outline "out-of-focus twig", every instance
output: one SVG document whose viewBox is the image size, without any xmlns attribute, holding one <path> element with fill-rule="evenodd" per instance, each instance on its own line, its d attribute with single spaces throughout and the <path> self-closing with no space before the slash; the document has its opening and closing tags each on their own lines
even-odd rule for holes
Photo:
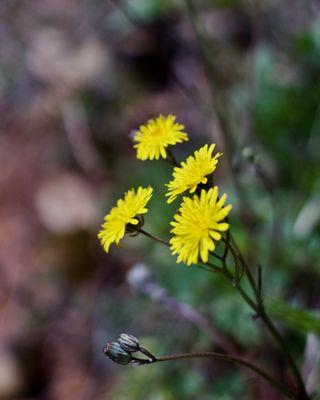
<svg viewBox="0 0 320 400">
<path fill-rule="evenodd" d="M 211 95 L 214 107 L 213 111 L 219 123 L 222 136 L 224 141 L 224 145 L 227 151 L 227 155 L 230 166 L 232 166 L 233 149 L 234 147 L 233 139 L 228 121 L 225 115 L 219 105 L 214 86 L 214 69 L 209 56 L 208 57 L 207 41 L 203 34 L 200 30 L 198 26 L 198 21 L 196 8 L 192 0 L 185 0 L 189 17 L 190 22 L 192 26 L 194 33 L 196 39 L 199 47 L 200 55 L 203 63 L 204 69 L 208 79 L 210 85 Z"/>
<path fill-rule="evenodd" d="M 228 109 L 228 100 L 226 95 L 220 89 L 218 97 L 217 94 L 217 88 L 215 75 L 215 68 L 208 50 L 208 39 L 203 33 L 199 26 L 197 9 L 193 0 L 185 0 L 186 7 L 189 17 L 199 49 L 200 56 L 203 64 L 204 70 L 208 80 L 211 96 L 213 109 L 212 110 L 213 117 L 217 120 L 220 131 L 222 137 L 228 164 L 233 185 L 236 191 L 240 206 L 241 216 L 244 221 L 253 219 L 253 215 L 248 213 L 249 207 L 248 206 L 249 202 L 246 193 L 239 181 L 234 165 L 234 156 L 236 145 L 232 129 L 227 111 Z"/>
<path fill-rule="evenodd" d="M 69 100 L 63 102 L 61 106 L 61 111 L 66 134 L 74 156 L 80 167 L 87 173 L 92 173 L 101 170 L 99 158 L 90 138 L 90 132 L 85 112 L 80 104 L 75 101 Z"/>
<path fill-rule="evenodd" d="M 162 305 L 168 309 L 173 313 L 181 317 L 190 322 L 208 335 L 218 347 L 229 353 L 236 354 L 241 354 L 241 347 L 233 339 L 221 332 L 215 327 L 210 322 L 207 318 L 192 307 L 169 296 L 164 288 L 155 283 L 148 268 L 143 264 L 137 264 L 128 272 L 127 280 L 131 287 L 136 291 L 149 297 L 154 301 Z"/>
<path fill-rule="evenodd" d="M 307 144 L 307 150 L 310 155 L 313 156 L 315 155 L 319 145 L 320 119 L 320 103 L 319 103 L 316 110 L 314 119 L 311 128 Z"/>
<path fill-rule="evenodd" d="M 302 367 L 303 376 L 306 382 L 306 386 L 309 393 L 313 393 L 316 391 L 320 378 L 320 345 L 319 338 L 314 335 L 315 334 L 309 333 L 307 339 L 304 354 L 303 366 Z"/>
<path fill-rule="evenodd" d="M 250 147 L 245 147 L 242 152 L 242 154 L 248 163 L 253 169 L 255 174 L 261 183 L 264 191 L 269 200 L 270 206 L 270 213 L 268 214 L 270 223 L 270 230 L 268 242 L 269 243 L 268 247 L 269 249 L 266 260 L 265 265 L 272 265 L 277 256 L 281 241 L 281 228 L 278 222 L 281 216 L 281 212 L 279 204 L 276 200 L 274 183 L 269 175 L 257 159 L 256 155 L 254 154 L 254 150 Z"/>
</svg>

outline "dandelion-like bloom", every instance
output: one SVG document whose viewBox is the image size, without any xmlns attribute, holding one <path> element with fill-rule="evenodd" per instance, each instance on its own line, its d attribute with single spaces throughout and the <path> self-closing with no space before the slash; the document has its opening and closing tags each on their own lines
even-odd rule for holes
<svg viewBox="0 0 320 400">
<path fill-rule="evenodd" d="M 177 263 L 183 262 L 188 265 L 194 264 L 200 261 L 207 262 L 209 253 L 215 249 L 215 242 L 219 241 L 222 237 L 221 232 L 228 230 L 229 224 L 223 221 L 229 213 L 232 207 L 231 205 L 224 206 L 227 198 L 226 193 L 218 200 L 218 188 L 214 187 L 206 191 L 203 189 L 200 196 L 195 195 L 193 198 L 184 197 L 178 213 L 174 216 L 175 221 L 171 222 L 173 228 L 171 231 L 174 235 L 170 241 L 170 247 L 173 255 L 178 254 Z"/>
<path fill-rule="evenodd" d="M 167 155 L 166 147 L 188 140 L 188 136 L 184 131 L 184 126 L 175 122 L 176 118 L 173 114 L 166 117 L 161 115 L 154 119 L 150 119 L 145 125 L 141 125 L 134 135 L 134 141 L 137 142 L 134 146 L 137 150 L 137 158 L 142 160 L 151 159 L 159 159 L 160 156 L 165 159 Z"/>
<path fill-rule="evenodd" d="M 116 204 L 105 217 L 100 231 L 98 236 L 105 251 L 108 253 L 110 245 L 114 243 L 118 245 L 120 241 L 124 236 L 129 225 L 137 226 L 139 223 L 138 215 L 145 214 L 148 210 L 146 206 L 152 195 L 153 190 L 151 187 L 145 188 L 139 187 L 137 190 L 131 189 L 125 193 L 124 198 L 118 200 Z"/>
<path fill-rule="evenodd" d="M 208 180 L 207 176 L 215 170 L 218 162 L 218 158 L 223 154 L 219 153 L 213 156 L 212 154 L 216 144 L 206 145 L 194 152 L 194 155 L 188 157 L 186 161 L 181 163 L 181 167 L 175 167 L 173 173 L 173 180 L 166 185 L 169 189 L 166 195 L 169 197 L 167 201 L 169 203 L 173 202 L 177 196 L 187 191 L 194 193 L 199 184 L 206 184 Z"/>
</svg>

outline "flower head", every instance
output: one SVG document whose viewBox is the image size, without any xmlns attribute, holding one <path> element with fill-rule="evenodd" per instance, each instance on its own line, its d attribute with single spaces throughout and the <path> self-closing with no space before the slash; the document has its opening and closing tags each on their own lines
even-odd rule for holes
<svg viewBox="0 0 320 400">
<path fill-rule="evenodd" d="M 160 155 L 164 160 L 167 156 L 166 147 L 188 140 L 188 135 L 183 132 L 184 126 L 175 122 L 176 118 L 173 114 L 166 117 L 161 115 L 154 119 L 150 119 L 145 125 L 141 125 L 134 135 L 134 141 L 137 142 L 134 146 L 137 150 L 137 158 L 142 160 L 151 159 L 159 159 Z"/>
<path fill-rule="evenodd" d="M 192 198 L 184 197 L 178 213 L 174 217 L 175 221 L 171 222 L 173 228 L 171 231 L 174 235 L 170 241 L 170 247 L 173 255 L 178 254 L 177 262 L 183 262 L 189 265 L 197 263 L 200 260 L 207 263 L 209 252 L 215 250 L 215 241 L 219 241 L 222 236 L 220 232 L 224 232 L 229 228 L 229 224 L 223 221 L 229 213 L 232 207 L 231 205 L 224 206 L 227 197 L 225 193 L 219 200 L 218 197 L 218 188 L 214 187 L 206 191 L 202 189 L 200 197 L 196 195 Z"/>
<path fill-rule="evenodd" d="M 104 354 L 113 361 L 119 364 L 124 364 L 122 365 L 128 364 L 132 361 L 132 357 L 131 354 L 121 347 L 121 345 L 117 342 L 107 342 L 103 349 Z"/>
<path fill-rule="evenodd" d="M 194 155 L 188 157 L 186 161 L 181 163 L 181 167 L 174 167 L 173 180 L 167 184 L 168 190 L 167 196 L 169 197 L 167 201 L 169 203 L 173 202 L 177 196 L 187 191 L 194 193 L 199 184 L 206 184 L 208 180 L 207 176 L 215 170 L 218 162 L 218 158 L 223 154 L 219 153 L 213 156 L 212 154 L 216 144 L 211 144 L 210 146 L 206 145 L 195 151 Z"/>
<path fill-rule="evenodd" d="M 145 214 L 148 210 L 146 206 L 152 195 L 153 190 L 151 187 L 145 188 L 139 187 L 136 192 L 133 188 L 125 193 L 124 199 L 118 199 L 116 206 L 111 209 L 109 213 L 105 216 L 102 228 L 98 234 L 98 236 L 105 251 L 108 253 L 111 243 L 119 244 L 120 240 L 124 237 L 126 230 L 130 227 L 138 226 L 139 222 L 138 216 L 141 214 Z"/>
<path fill-rule="evenodd" d="M 127 333 L 123 333 L 119 336 L 118 341 L 118 342 L 122 348 L 126 351 L 130 353 L 134 353 L 139 351 L 140 349 L 140 347 L 138 339 L 132 335 L 126 334 Z"/>
</svg>

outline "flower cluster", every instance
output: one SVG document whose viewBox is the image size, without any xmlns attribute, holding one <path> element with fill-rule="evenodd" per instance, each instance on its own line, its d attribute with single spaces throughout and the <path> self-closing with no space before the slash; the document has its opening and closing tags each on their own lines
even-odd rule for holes
<svg viewBox="0 0 320 400">
<path fill-rule="evenodd" d="M 184 194 L 181 205 L 173 219 L 171 232 L 173 235 L 169 242 L 170 248 L 173 255 L 177 255 L 177 262 L 183 262 L 188 265 L 208 262 L 209 253 L 215 250 L 217 242 L 221 241 L 223 232 L 228 231 L 229 225 L 226 219 L 232 207 L 226 204 L 227 195 L 219 196 L 218 186 L 213 186 L 212 174 L 216 169 L 221 152 L 214 154 L 215 144 L 205 145 L 179 164 L 175 163 L 172 175 L 173 179 L 166 185 L 168 189 L 166 202 L 171 203 L 179 196 Z M 127 192 L 123 199 L 118 200 L 117 204 L 107 215 L 98 236 L 105 251 L 108 252 L 112 243 L 118 245 L 126 232 L 137 233 L 142 232 L 141 228 L 143 223 L 142 215 L 149 211 L 146 207 L 152 195 L 152 187 L 145 188 L 139 187 L 136 192 L 133 188 Z M 146 125 L 141 125 L 134 135 L 134 147 L 137 151 L 137 158 L 142 160 L 151 159 L 168 158 L 168 147 L 189 140 L 187 135 L 184 131 L 184 126 L 176 122 L 176 117 L 172 115 L 165 117 L 161 115 L 159 117 L 149 120 Z M 193 194 L 192 198 L 187 196 L 188 193 Z"/>
</svg>

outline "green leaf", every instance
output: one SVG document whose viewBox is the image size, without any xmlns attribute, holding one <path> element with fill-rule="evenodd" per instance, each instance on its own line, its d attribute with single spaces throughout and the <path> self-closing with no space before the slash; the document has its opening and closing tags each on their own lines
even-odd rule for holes
<svg viewBox="0 0 320 400">
<path fill-rule="evenodd" d="M 304 333 L 312 332 L 320 337 L 320 311 L 312 311 L 296 307 L 295 307 L 280 300 L 275 300 L 267 305 L 267 309 L 268 313 L 289 327 Z"/>
</svg>

